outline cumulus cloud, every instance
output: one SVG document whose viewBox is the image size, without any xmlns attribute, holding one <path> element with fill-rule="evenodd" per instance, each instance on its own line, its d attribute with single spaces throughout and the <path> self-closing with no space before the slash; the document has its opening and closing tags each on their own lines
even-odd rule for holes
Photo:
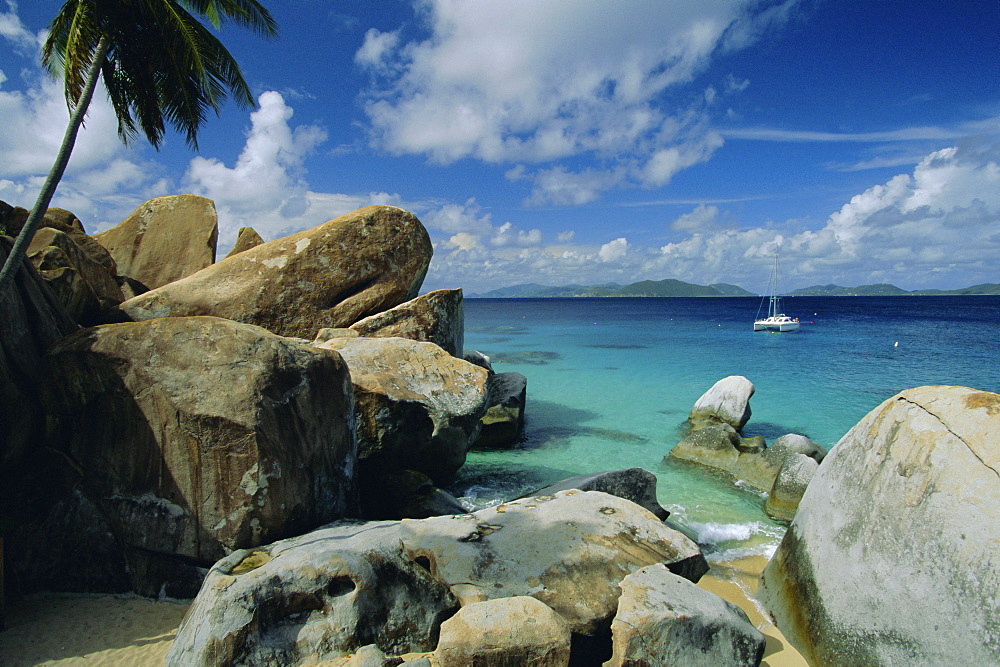
<svg viewBox="0 0 1000 667">
<path fill-rule="evenodd" d="M 736 230 L 730 223 L 730 213 L 716 205 L 702 204 L 675 219 L 669 226 L 683 238 L 659 247 L 643 247 L 618 236 L 596 245 L 574 244 L 572 235 L 560 236 L 552 246 L 545 243 L 505 255 L 483 246 L 436 257 L 427 280 L 439 287 L 461 285 L 471 292 L 519 283 L 566 284 L 591 284 L 674 278 L 702 284 L 730 282 L 763 293 L 775 247 L 781 248 L 784 288 L 791 289 L 832 282 L 845 286 L 889 282 L 904 288 L 964 287 L 977 282 L 997 282 L 996 258 L 1000 256 L 1000 166 L 991 152 L 960 145 L 928 153 L 910 173 L 901 173 L 854 196 L 811 229 L 797 229 L 798 224 L 769 221 L 764 225 Z"/>
<path fill-rule="evenodd" d="M 16 50 L 23 54 L 31 54 L 36 53 L 43 41 L 40 35 L 31 32 L 23 23 L 18 14 L 18 4 L 13 0 L 6 0 L 7 12 L 0 12 L 0 37 L 10 41 Z"/>
<path fill-rule="evenodd" d="M 705 128 L 705 106 L 716 98 L 714 93 L 687 109 L 666 104 L 662 96 L 671 87 L 688 82 L 706 68 L 716 50 L 742 48 L 757 39 L 768 25 L 784 21 L 798 0 L 764 3 L 747 0 L 722 0 L 710 3 L 665 3 L 654 0 L 639 0 L 612 10 L 601 0 L 567 3 L 557 0 L 504 3 L 459 3 L 446 0 L 426 0 L 427 38 L 398 45 L 398 35 L 370 30 L 354 59 L 367 66 L 392 64 L 391 71 L 370 91 L 366 107 L 376 144 L 395 153 L 426 154 L 432 161 L 445 164 L 469 157 L 492 163 L 544 163 L 590 154 L 617 163 L 599 173 L 560 165 L 525 174 L 537 181 L 529 203 L 581 204 L 592 200 L 602 192 L 634 180 L 644 185 L 664 185 L 680 170 L 709 158 L 723 140 Z M 734 81 L 728 91 L 738 91 L 742 83 Z"/>
</svg>

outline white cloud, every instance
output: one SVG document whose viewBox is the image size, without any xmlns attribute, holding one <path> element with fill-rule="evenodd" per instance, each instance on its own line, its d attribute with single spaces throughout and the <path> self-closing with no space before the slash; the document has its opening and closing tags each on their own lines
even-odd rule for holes
<svg viewBox="0 0 1000 667">
<path fill-rule="evenodd" d="M 688 233 L 702 232 L 710 230 L 716 226 L 720 213 L 720 209 L 714 205 L 699 204 L 693 211 L 680 216 L 670 224 L 670 228 L 676 231 Z"/>
<path fill-rule="evenodd" d="M 798 0 L 768 7 L 752 0 L 717 0 L 705 3 L 665 3 L 658 0 L 638 0 L 612 9 L 602 0 L 537 0 L 502 3 L 465 3 L 448 0 L 426 0 L 424 6 L 430 33 L 426 39 L 399 46 L 395 36 L 370 30 L 355 59 L 364 64 L 386 64 L 392 55 L 393 74 L 372 90 L 366 107 L 376 144 L 393 152 L 425 154 L 433 161 L 446 164 L 469 156 L 488 162 L 547 162 L 585 155 L 611 159 L 616 165 L 598 170 L 577 169 L 575 184 L 566 184 L 574 170 L 562 165 L 536 172 L 532 203 L 580 204 L 633 178 L 646 185 L 663 185 L 680 170 L 707 159 L 721 143 L 721 135 L 707 133 L 704 108 L 715 95 L 681 111 L 664 103 L 660 94 L 703 71 L 718 48 L 742 48 L 757 39 L 766 26 L 784 20 Z M 734 81 L 727 92 L 746 86 Z"/>
<path fill-rule="evenodd" d="M 42 36 L 29 31 L 19 18 L 17 3 L 12 0 L 6 0 L 8 11 L 0 13 L 0 36 L 9 41 L 20 54 L 31 54 L 37 51 L 42 44 Z"/>
<path fill-rule="evenodd" d="M 601 246 L 598 255 L 603 262 L 615 262 L 620 260 L 626 256 L 629 245 L 625 237 L 620 237 Z"/>
<path fill-rule="evenodd" d="M 365 67 L 380 68 L 384 66 L 384 62 L 392 53 L 398 43 L 399 32 L 382 32 L 372 27 L 366 32 L 363 46 L 355 53 L 355 62 Z"/>
<path fill-rule="evenodd" d="M 960 287 L 998 280 L 996 262 L 1000 250 L 1000 163 L 987 152 L 958 146 L 927 154 L 911 172 L 900 174 L 857 195 L 813 229 L 797 229 L 797 221 L 740 229 L 728 228 L 731 214 L 715 205 L 702 204 L 672 222 L 673 231 L 687 236 L 658 248 L 636 246 L 622 236 L 598 245 L 570 244 L 574 238 L 559 236 L 557 245 L 541 244 L 510 255 L 473 245 L 475 251 L 436 255 L 427 281 L 435 287 L 461 286 L 471 293 L 519 283 L 570 284 L 626 283 L 646 279 L 675 278 L 701 284 L 728 282 L 759 292 L 764 291 L 775 245 L 781 246 L 783 285 L 789 289 L 833 282 L 847 287 L 886 281 L 907 289 Z"/>
</svg>

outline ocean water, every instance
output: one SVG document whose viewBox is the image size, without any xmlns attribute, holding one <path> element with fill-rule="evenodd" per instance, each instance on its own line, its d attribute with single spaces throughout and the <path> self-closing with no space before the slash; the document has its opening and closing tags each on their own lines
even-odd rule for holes
<svg viewBox="0 0 1000 667">
<path fill-rule="evenodd" d="M 465 301 L 466 327 L 465 347 L 488 354 L 497 372 L 517 371 L 527 377 L 526 429 L 522 443 L 510 450 L 472 453 L 450 490 L 472 508 L 481 508 L 514 498 L 566 477 L 611 469 L 642 467 L 657 475 L 659 502 L 671 512 L 670 522 L 697 540 L 710 560 L 721 561 L 749 555 L 771 555 L 786 528 L 763 513 L 764 497 L 702 467 L 663 459 L 684 434 L 684 423 L 694 402 L 720 378 L 743 374 L 757 389 L 750 401 L 752 415 L 743 435 L 763 435 L 768 443 L 787 432 L 805 435 L 828 449 L 871 410 L 903 389 L 930 384 L 962 385 L 1000 393 L 1000 297 L 800 297 L 784 299 L 784 312 L 802 321 L 800 331 L 789 333 L 752 332 L 752 323 L 760 304 L 757 298 L 472 299 Z"/>
</svg>

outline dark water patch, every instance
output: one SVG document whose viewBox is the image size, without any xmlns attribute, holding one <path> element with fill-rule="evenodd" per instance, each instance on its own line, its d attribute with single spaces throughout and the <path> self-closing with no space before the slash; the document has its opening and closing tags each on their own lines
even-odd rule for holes
<svg viewBox="0 0 1000 667">
<path fill-rule="evenodd" d="M 551 484 L 573 476 L 570 471 L 535 465 L 521 465 L 513 466 L 508 463 L 476 462 L 473 455 L 470 460 L 458 473 L 455 479 L 445 490 L 460 500 L 469 510 L 473 511 L 524 496 Z"/>
<path fill-rule="evenodd" d="M 553 444 L 562 443 L 574 437 L 585 436 L 593 437 L 617 443 L 640 444 L 648 442 L 647 438 L 637 434 L 621 430 L 605 428 L 576 426 L 578 427 L 551 426 L 532 430 L 530 438 L 541 442 Z"/>
<path fill-rule="evenodd" d="M 561 359 L 561 354 L 551 351 L 540 351 L 536 350 L 517 353 L 502 352 L 490 357 L 493 363 L 508 363 L 530 365 L 543 365 L 547 364 L 551 361 Z"/>
<path fill-rule="evenodd" d="M 509 336 L 522 335 L 529 333 L 530 327 L 518 325 L 485 325 L 481 326 L 471 327 L 467 329 L 467 333 L 497 335 Z"/>
<path fill-rule="evenodd" d="M 583 346 L 588 348 L 605 349 L 622 350 L 645 349 L 651 347 L 647 345 L 637 344 L 588 344 Z"/>
<path fill-rule="evenodd" d="M 744 428 L 742 434 L 743 438 L 758 436 L 763 436 L 768 445 L 780 437 L 789 434 L 794 434 L 803 435 L 809 438 L 809 434 L 805 432 L 805 429 L 791 427 L 781 424 L 763 421 L 759 422 L 755 421 L 750 421 Z"/>
</svg>

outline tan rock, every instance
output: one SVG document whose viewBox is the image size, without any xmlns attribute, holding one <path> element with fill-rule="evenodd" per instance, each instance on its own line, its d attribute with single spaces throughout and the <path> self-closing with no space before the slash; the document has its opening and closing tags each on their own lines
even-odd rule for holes
<svg viewBox="0 0 1000 667">
<path fill-rule="evenodd" d="M 607 626 L 617 609 L 618 583 L 626 576 L 647 565 L 664 562 L 671 571 L 696 581 L 708 568 L 698 546 L 639 505 L 602 492 L 570 490 L 547 496 L 521 499 L 465 515 L 402 522 L 401 534 L 403 547 L 412 561 L 425 562 L 433 575 L 448 585 L 463 605 L 500 598 L 526 595 L 536 598 L 560 614 L 573 632 L 591 636 Z"/>
<path fill-rule="evenodd" d="M 118 273 L 140 282 L 151 290 L 194 273 L 214 263 L 218 232 L 217 217 L 214 204 L 211 200 L 194 195 L 175 195 L 155 198 L 146 202 L 115 227 L 93 237 L 108 250 L 117 263 Z"/>
<path fill-rule="evenodd" d="M 879 405 L 844 436 L 825 458 L 806 490 L 792 524 L 763 574 L 764 587 L 759 593 L 783 633 L 812 664 L 984 665 L 997 663 L 1000 626 L 998 548 L 1000 536 L 1000 398 L 998 394 L 963 387 L 933 386 L 906 390 Z"/>
<path fill-rule="evenodd" d="M 348 365 L 354 387 L 358 422 L 359 455 L 363 474 L 409 469 L 425 473 L 437 481 L 446 480 L 464 464 L 467 452 L 479 431 L 480 419 L 487 409 L 488 391 L 486 370 L 450 355 L 437 345 L 400 338 L 359 338 L 332 338 L 316 345 L 320 348 L 337 351 Z"/>
<path fill-rule="evenodd" d="M 612 626 L 613 642 L 613 656 L 603 667 L 633 667 L 639 665 L 683 665 L 687 667 L 717 667 L 723 665 L 759 665 L 765 649 L 765 636 L 752 625 L 743 610 L 671 572 L 662 564 L 654 564 L 643 568 L 625 578 L 619 585 L 622 592 Z"/>
<path fill-rule="evenodd" d="M 398 522 L 342 522 L 256 549 L 236 551 L 214 565 L 180 627 L 166 659 L 167 667 L 214 667 L 218 665 L 313 665 L 354 654 L 366 654 L 371 658 L 434 650 L 441 622 L 457 612 L 457 601 L 445 586 L 431 578 L 424 567 L 405 558 L 400 545 Z M 360 661 L 331 663 L 358 666 Z M 374 663 L 360 662 L 363 667 Z"/>
<path fill-rule="evenodd" d="M 464 342 L 464 318 L 463 295 L 461 289 L 446 289 L 427 293 L 386 311 L 364 318 L 349 327 L 365 337 L 398 337 L 437 344 L 453 356 L 462 357 Z"/>
<path fill-rule="evenodd" d="M 441 625 L 440 639 L 434 657 L 442 667 L 505 667 L 512 665 L 527 667 L 562 667 L 569 664 L 571 634 L 565 621 L 547 605 L 532 597 L 518 596 L 470 604 L 461 608 L 459 612 Z"/>
<path fill-rule="evenodd" d="M 79 467 L 81 495 L 93 503 L 108 529 L 125 548 L 187 563 L 208 564 L 235 549 L 269 542 L 356 512 L 356 448 L 350 379 L 347 368 L 338 355 L 271 334 L 263 329 L 218 318 L 202 317 L 107 325 L 83 330 L 57 344 L 50 353 L 49 378 L 54 404 L 61 407 L 49 422 L 50 448 Z M 144 580 L 133 584 L 145 594 L 157 594 L 158 583 Z M 133 563 L 136 578 L 158 576 Z M 75 527 L 84 532 L 103 528 L 96 518 L 94 525 Z M 102 562 L 89 562 L 81 566 L 100 570 Z"/>
<path fill-rule="evenodd" d="M 37 231 L 27 251 L 27 255 L 42 277 L 48 281 L 72 317 L 78 322 L 85 325 L 101 323 L 101 313 L 122 303 L 123 295 L 113 275 L 80 247 L 71 236 L 52 227 L 43 227 Z"/>
<path fill-rule="evenodd" d="M 819 464 L 812 458 L 803 454 L 794 453 L 785 460 L 780 469 L 765 503 L 765 510 L 768 515 L 775 519 L 782 521 L 792 521 L 805 490 L 815 474 Z"/>
<path fill-rule="evenodd" d="M 264 327 L 280 335 L 312 339 L 318 329 L 346 327 L 367 316 L 386 310 L 416 296 L 429 265 L 432 249 L 427 233 L 416 217 L 401 209 L 385 206 L 370 206 L 294 235 L 260 245 L 223 260 L 187 278 L 126 301 L 121 308 L 136 321 L 167 316 L 209 314 Z"/>
<path fill-rule="evenodd" d="M 233 247 L 225 257 L 230 257 L 239 253 L 265 243 L 262 238 L 252 227 L 239 227 L 237 239 Z"/>
</svg>

